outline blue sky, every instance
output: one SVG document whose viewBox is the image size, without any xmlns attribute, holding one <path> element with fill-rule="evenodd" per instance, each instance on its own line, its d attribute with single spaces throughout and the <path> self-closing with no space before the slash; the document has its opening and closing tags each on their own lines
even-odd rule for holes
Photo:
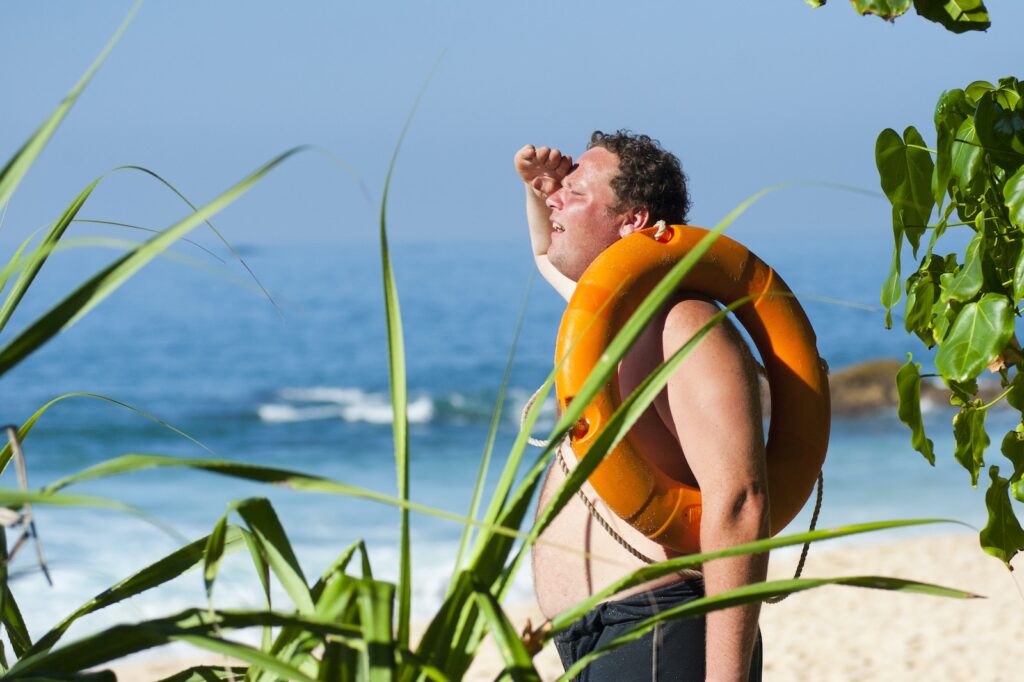
<svg viewBox="0 0 1024 682">
<path fill-rule="evenodd" d="M 629 128 L 650 134 L 679 155 L 690 178 L 696 224 L 711 225 L 745 197 L 763 187 L 787 180 L 813 179 L 877 189 L 873 155 L 874 139 L 882 128 L 917 124 L 930 141 L 933 103 L 942 90 L 1020 72 L 1024 2 L 989 0 L 994 25 L 988 33 L 956 36 L 913 15 L 892 24 L 857 16 L 845 1 L 813 11 L 800 0 L 751 3 L 637 2 L 482 3 L 450 0 L 426 3 L 254 2 L 149 0 L 12 201 L 2 239 L 11 240 L 52 219 L 93 178 L 119 163 L 141 164 L 163 174 L 196 201 L 208 200 L 279 151 L 301 143 L 316 143 L 348 161 L 377 199 L 391 151 L 411 104 L 434 64 L 441 60 L 413 121 L 396 170 L 389 213 L 394 240 L 526 242 L 520 187 L 511 167 L 512 154 L 522 143 L 552 144 L 578 154 L 593 129 Z M 0 81 L 3 85 L 0 154 L 11 154 L 58 102 L 110 36 L 132 3 L 16 2 L 0 4 Z M 305 153 L 274 173 L 214 222 L 236 243 L 345 241 L 375 238 L 375 213 L 348 174 L 322 156 Z M 740 239 L 759 233 L 813 237 L 823 244 L 838 235 L 889 239 L 888 208 L 882 199 L 804 187 L 775 193 L 755 207 L 734 229 Z M 182 206 L 142 175 L 120 174 L 108 178 L 82 215 L 160 227 L 182 216 Z"/>
</svg>

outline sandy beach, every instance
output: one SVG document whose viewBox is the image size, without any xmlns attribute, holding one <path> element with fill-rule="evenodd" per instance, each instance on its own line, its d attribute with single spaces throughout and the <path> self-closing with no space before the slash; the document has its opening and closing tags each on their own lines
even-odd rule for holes
<svg viewBox="0 0 1024 682">
<path fill-rule="evenodd" d="M 804 575 L 810 577 L 870 574 L 919 579 L 982 594 L 984 599 L 956 600 L 911 594 L 900 594 L 849 587 L 825 587 L 799 594 L 762 610 L 761 625 L 765 645 L 764 674 L 765 681 L 822 680 L 966 680 L 990 682 L 1020 679 L 1015 657 L 1024 633 L 1024 591 L 1001 563 L 980 551 L 975 534 L 961 534 L 918 538 L 883 544 L 813 546 Z M 158 660 L 116 668 L 119 680 L 150 681 L 196 661 Z M 503 666 L 496 651 L 489 645 L 474 665 L 467 680 L 492 681 Z M 556 679 L 563 670 L 552 647 L 547 648 L 534 659 L 544 680 Z M 781 555 L 773 557 L 769 578 L 791 577 L 797 556 Z M 540 616 L 535 606 L 521 605 L 508 609 L 519 627 L 530 617 L 536 625 Z"/>
</svg>

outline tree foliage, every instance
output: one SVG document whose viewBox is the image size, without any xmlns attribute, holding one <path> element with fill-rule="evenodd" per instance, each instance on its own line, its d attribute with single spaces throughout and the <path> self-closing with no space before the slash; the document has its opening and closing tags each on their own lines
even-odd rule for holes
<svg viewBox="0 0 1024 682">
<path fill-rule="evenodd" d="M 990 25 L 988 12 L 982 0 L 850 0 L 859 15 L 874 15 L 891 22 L 906 13 L 913 6 L 917 14 L 929 20 L 940 24 L 948 30 L 955 33 L 987 30 Z M 816 8 L 824 6 L 828 0 L 804 0 L 809 6 Z"/>
<path fill-rule="evenodd" d="M 904 323 L 906 331 L 915 334 L 928 348 L 937 347 L 935 362 L 938 373 L 951 390 L 951 403 L 959 410 L 953 421 L 956 460 L 969 472 L 972 486 L 977 484 L 990 440 L 985 425 L 985 413 L 991 405 L 1003 400 L 1024 415 L 1024 358 L 1013 330 L 1024 299 L 1024 84 L 1009 76 L 995 85 L 981 80 L 940 95 L 935 111 L 936 148 L 929 149 L 916 129 L 909 126 L 901 136 L 891 128 L 880 133 L 876 143 L 876 160 L 882 188 L 892 205 L 894 247 L 891 271 L 882 288 L 882 301 L 887 310 L 887 326 L 891 326 L 891 310 L 906 292 Z M 985 550 L 1007 562 L 1024 547 L 1024 539 L 1007 492 L 1024 503 L 1024 419 L 1022 425 L 1002 438 L 1002 452 L 1014 467 L 1010 479 L 1000 478 L 998 465 L 990 468 L 991 483 L 986 498 L 990 520 L 980 537 Z M 899 417 L 911 429 L 913 447 L 934 465 L 933 442 L 926 437 L 921 417 L 919 366 L 909 360 L 897 377 L 900 398 Z M 1004 392 L 994 403 L 984 404 L 978 396 L 977 377 L 988 367 L 999 372 Z M 962 253 L 936 254 L 937 243 L 949 229 L 974 232 Z M 900 264 L 904 242 L 917 258 L 924 234 L 931 234 L 917 269 L 903 281 Z"/>
</svg>

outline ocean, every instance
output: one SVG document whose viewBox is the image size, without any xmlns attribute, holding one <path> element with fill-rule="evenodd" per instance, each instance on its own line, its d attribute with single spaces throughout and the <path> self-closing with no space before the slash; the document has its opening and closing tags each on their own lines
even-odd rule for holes
<svg viewBox="0 0 1024 682">
<path fill-rule="evenodd" d="M 242 254 L 277 302 L 270 304 L 222 250 L 226 265 L 187 243 L 153 264 L 107 301 L 4 378 L 4 422 L 20 424 L 49 399 L 73 390 L 102 394 L 142 409 L 192 436 L 226 459 L 294 469 L 390 494 L 396 491 L 379 252 L 374 242 L 241 248 Z M 492 483 L 516 434 L 521 407 L 551 369 L 554 339 L 563 304 L 538 276 L 526 301 L 532 261 L 525 243 L 391 244 L 407 347 L 412 497 L 416 502 L 465 514 L 520 308 L 527 306 L 495 449 Z M 91 596 L 190 540 L 208 533 L 232 500 L 267 495 L 278 512 L 309 578 L 315 577 L 355 538 L 366 539 L 377 576 L 395 577 L 398 510 L 386 505 L 343 497 L 294 492 L 183 469 L 151 471 L 81 484 L 68 491 L 108 497 L 139 507 L 173 528 L 175 536 L 134 515 L 86 509 L 36 508 L 37 526 L 55 586 L 47 587 L 28 546 L 11 564 L 13 590 L 33 634 L 39 635 Z M 932 469 L 910 447 L 909 434 L 890 409 L 873 415 L 836 418 L 825 468 L 825 497 L 819 527 L 898 518 L 948 516 L 979 526 L 984 523 L 983 488 L 971 490 L 968 475 L 951 458 L 950 410 L 936 406 L 926 416 L 940 462 Z M 909 349 L 929 363 L 918 342 L 898 328 L 886 332 L 876 293 L 889 261 L 884 240 L 829 235 L 791 236 L 770 234 L 743 239 L 778 269 L 802 299 L 818 333 L 821 352 L 834 370 L 873 358 L 903 358 Z M 209 453 L 153 421 L 101 399 L 74 396 L 49 409 L 24 443 L 33 488 L 123 453 L 154 453 L 207 458 Z M 443 597 L 461 528 L 447 520 L 413 515 L 414 618 L 427 618 Z M 155 617 L 205 603 L 201 573 L 193 572 L 154 592 L 81 621 L 70 636 L 122 621 Z M 109 251 L 77 250 L 53 256 L 10 327 L 17 330 L 113 255 Z M 260 606 L 261 593 L 245 552 L 227 558 L 213 598 L 219 606 Z M 1011 413 L 992 411 L 990 434 L 1012 426 Z M 530 599 L 529 575 L 524 571 L 515 584 L 512 600 Z M 538 432 L 553 426 L 554 409 L 547 405 Z M 806 509 L 788 530 L 805 530 L 810 514 Z M 870 541 L 897 537 L 891 532 L 860 539 Z M 959 526 L 939 526 L 938 531 L 965 530 Z"/>
</svg>

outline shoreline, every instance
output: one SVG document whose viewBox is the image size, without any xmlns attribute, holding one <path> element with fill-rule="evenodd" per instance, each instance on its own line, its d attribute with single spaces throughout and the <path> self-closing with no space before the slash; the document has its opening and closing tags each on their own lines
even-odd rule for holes
<svg viewBox="0 0 1024 682">
<path fill-rule="evenodd" d="M 907 538 L 896 541 L 812 547 L 803 576 L 879 575 L 919 580 L 974 592 L 987 598 L 962 600 L 851 587 L 825 586 L 794 595 L 780 603 L 763 606 L 760 621 L 764 643 L 764 681 L 885 679 L 899 682 L 924 679 L 1008 681 L 1014 679 L 1012 656 L 1024 631 L 1024 586 L 997 561 L 979 548 L 976 534 L 962 533 Z M 120 680 L 146 682 L 202 662 L 226 662 L 192 649 L 183 655 L 165 657 L 151 653 L 147 659 L 113 666 Z M 500 657 L 491 642 L 487 642 L 465 679 L 491 682 L 502 668 Z M 543 680 L 553 680 L 563 671 L 556 652 L 549 644 L 534 660 Z M 796 551 L 773 555 L 768 579 L 791 578 L 798 558 Z M 528 617 L 537 625 L 540 614 L 535 604 L 513 604 L 506 607 L 513 624 L 520 631 Z M 1024 559 L 1017 557 L 1015 567 L 1024 566 Z M 997 655 L 979 656 L 981 651 L 992 651 Z"/>
</svg>

